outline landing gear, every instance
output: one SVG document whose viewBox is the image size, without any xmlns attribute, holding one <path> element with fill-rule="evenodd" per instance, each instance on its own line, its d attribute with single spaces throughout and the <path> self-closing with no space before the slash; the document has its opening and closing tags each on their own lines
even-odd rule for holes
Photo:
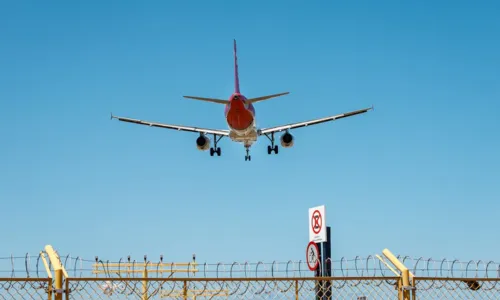
<svg viewBox="0 0 500 300">
<path fill-rule="evenodd" d="M 210 156 L 214 156 L 215 152 L 216 153 L 218 157 L 219 156 L 221 155 L 221 151 L 220 147 L 216 147 L 218 148 L 213 149 L 215 148 L 210 148 Z"/>
<path fill-rule="evenodd" d="M 211 147 L 210 150 L 210 156 L 214 156 L 215 152 L 217 155 L 217 156 L 221 156 L 221 151 L 220 147 L 217 147 L 217 144 L 223 136 L 219 136 L 218 139 L 216 134 L 214 134 L 214 147 Z"/>
<path fill-rule="evenodd" d="M 276 145 L 273 147 L 269 145 L 268 146 L 268 154 L 271 154 L 274 150 L 275 154 L 278 154 L 278 146 Z"/>
<path fill-rule="evenodd" d="M 249 150 L 250 150 L 248 146 L 246 146 L 246 152 L 245 161 L 251 161 L 251 155 L 250 157 Z"/>
<path fill-rule="evenodd" d="M 269 137 L 269 134 L 265 134 L 266 137 L 271 141 L 271 145 L 268 145 L 268 153 L 269 155 L 274 151 L 275 154 L 278 154 L 278 145 L 275 145 L 274 142 L 275 142 L 274 137 L 274 132 L 272 132 Z"/>
</svg>

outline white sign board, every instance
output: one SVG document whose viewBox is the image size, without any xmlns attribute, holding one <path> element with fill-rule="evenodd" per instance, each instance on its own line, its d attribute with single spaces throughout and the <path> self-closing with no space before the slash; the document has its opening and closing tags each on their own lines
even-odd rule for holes
<svg viewBox="0 0 500 300">
<path fill-rule="evenodd" d="M 318 207 L 309 208 L 309 242 L 313 241 L 317 243 L 323 242 L 327 242 L 327 233 L 325 213 L 325 206 L 316 206 Z"/>
</svg>

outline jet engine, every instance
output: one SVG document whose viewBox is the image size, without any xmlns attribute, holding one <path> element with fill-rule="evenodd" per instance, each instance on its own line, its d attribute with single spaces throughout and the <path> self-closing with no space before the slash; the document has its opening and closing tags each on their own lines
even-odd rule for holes
<svg viewBox="0 0 500 300">
<path fill-rule="evenodd" d="M 201 135 L 197 138 L 196 143 L 197 149 L 202 150 L 200 151 L 205 151 L 209 149 L 210 147 L 210 139 L 204 135 Z"/>
<path fill-rule="evenodd" d="M 287 148 L 292 147 L 294 143 L 294 139 L 293 135 L 287 132 L 281 136 L 280 140 L 282 147 Z"/>
</svg>

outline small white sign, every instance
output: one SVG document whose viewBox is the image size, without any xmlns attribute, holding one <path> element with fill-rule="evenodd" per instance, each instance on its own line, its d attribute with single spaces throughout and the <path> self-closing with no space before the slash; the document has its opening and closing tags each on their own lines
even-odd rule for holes
<svg viewBox="0 0 500 300">
<path fill-rule="evenodd" d="M 316 206 L 318 207 L 309 208 L 309 240 L 317 243 L 323 242 L 327 242 L 327 234 L 325 212 L 325 206 Z"/>
</svg>

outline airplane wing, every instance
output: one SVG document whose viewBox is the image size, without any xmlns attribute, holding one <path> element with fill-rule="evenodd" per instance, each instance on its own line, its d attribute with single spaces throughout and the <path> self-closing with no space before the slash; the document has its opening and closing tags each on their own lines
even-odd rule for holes
<svg viewBox="0 0 500 300">
<path fill-rule="evenodd" d="M 135 119 L 120 117 L 115 116 L 111 115 L 111 119 L 115 118 L 120 121 L 138 124 L 140 125 L 144 125 L 152 127 L 157 127 L 171 129 L 181 131 L 196 132 L 206 134 L 213 134 L 221 136 L 228 136 L 230 131 L 226 130 L 211 129 L 203 128 L 193 127 L 178 125 L 159 123 L 139 120 Z"/>
<path fill-rule="evenodd" d="M 339 119 L 361 114 L 373 109 L 373 107 L 367 108 L 341 114 L 312 120 L 284 125 L 273 127 L 260 129 L 258 134 L 262 135 L 292 129 L 314 125 L 326 122 L 338 120 Z"/>
</svg>

